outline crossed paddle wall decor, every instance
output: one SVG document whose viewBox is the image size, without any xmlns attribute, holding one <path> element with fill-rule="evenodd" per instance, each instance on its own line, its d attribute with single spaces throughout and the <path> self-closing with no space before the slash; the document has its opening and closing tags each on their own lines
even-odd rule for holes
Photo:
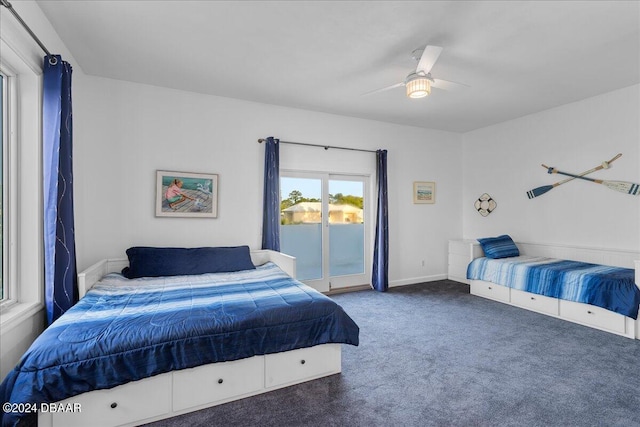
<svg viewBox="0 0 640 427">
<path fill-rule="evenodd" d="M 547 171 L 550 174 L 559 174 L 571 177 L 550 185 L 538 187 L 527 192 L 528 199 L 532 199 L 546 193 L 556 187 L 577 178 L 603 185 L 609 189 L 623 193 L 634 195 L 640 195 L 640 185 L 635 183 L 620 181 L 615 181 L 596 179 L 585 177 L 589 174 L 602 169 L 610 169 L 610 164 L 622 156 L 622 152 L 613 157 L 611 160 L 602 162 L 599 166 L 579 174 L 573 174 L 561 171 L 553 167 L 549 167 L 543 164 L 542 165 Z"/>
</svg>

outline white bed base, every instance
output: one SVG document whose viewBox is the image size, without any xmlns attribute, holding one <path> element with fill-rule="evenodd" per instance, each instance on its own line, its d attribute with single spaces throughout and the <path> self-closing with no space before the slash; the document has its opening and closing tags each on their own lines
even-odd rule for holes
<svg viewBox="0 0 640 427">
<path fill-rule="evenodd" d="M 470 280 L 470 293 L 476 295 L 569 321 L 633 339 L 640 339 L 640 317 L 636 320 L 596 306 L 548 297 L 510 288 L 490 282 L 479 280 Z M 580 261 L 629 268 L 635 268 L 635 283 L 640 289 L 640 253 L 629 251 L 612 250 L 526 243 L 516 243 L 522 255 L 539 256 Z M 478 242 L 472 242 L 473 247 L 470 252 L 476 258 L 485 256 Z"/>
<path fill-rule="evenodd" d="M 133 426 L 187 413 L 334 374 L 341 373 L 341 344 L 325 344 L 312 347 L 227 362 L 215 363 L 194 368 L 170 372 L 132 382 L 106 390 L 96 390 L 72 397 L 52 405 L 47 412 L 38 412 L 38 423 L 39 427 Z M 128 264 L 127 259 L 109 259 L 98 262 L 78 275 L 80 297 L 107 273 L 118 272 Z M 251 259 L 257 266 L 271 260 L 291 276 L 295 278 L 296 266 L 294 257 L 268 250 L 251 251 Z"/>
</svg>

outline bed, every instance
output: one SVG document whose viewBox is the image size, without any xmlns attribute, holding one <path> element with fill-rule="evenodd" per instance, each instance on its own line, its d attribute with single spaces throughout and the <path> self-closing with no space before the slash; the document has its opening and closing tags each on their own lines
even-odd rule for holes
<svg viewBox="0 0 640 427">
<path fill-rule="evenodd" d="M 640 301 L 640 280 L 638 254 L 630 252 L 554 247 L 546 245 L 520 244 L 516 245 L 507 234 L 493 238 L 477 239 L 482 250 L 480 255 L 475 250 L 474 258 L 468 266 L 467 273 L 472 294 L 488 298 L 627 337 L 640 339 L 640 320 L 638 316 Z M 612 265 L 606 265 L 593 262 L 596 258 L 608 262 Z M 554 258 L 558 253 L 564 253 L 568 259 Z M 522 253 L 518 247 L 525 249 Z"/>
<path fill-rule="evenodd" d="M 38 409 L 38 426 L 133 425 L 158 420 L 341 372 L 341 344 L 358 345 L 359 329 L 352 319 L 332 300 L 292 278 L 295 274 L 295 259 L 273 251 L 250 251 L 242 246 L 253 268 L 242 270 L 187 274 L 146 276 L 143 267 L 133 279 L 124 277 L 139 264 L 128 252 L 129 259 L 102 261 L 79 274 L 80 301 L 45 331 L 25 354 L 16 369 L 7 376 L 0 389 L 4 400 L 15 405 L 9 413 L 3 412 L 2 425 L 13 425 L 22 418 L 34 418 L 33 409 Z M 172 268 L 175 261 L 151 256 L 160 261 L 154 268 Z"/>
</svg>

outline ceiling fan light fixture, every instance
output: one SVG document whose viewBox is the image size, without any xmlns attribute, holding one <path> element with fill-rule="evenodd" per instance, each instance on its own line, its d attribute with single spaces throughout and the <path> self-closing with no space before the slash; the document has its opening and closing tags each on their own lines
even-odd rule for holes
<svg viewBox="0 0 640 427">
<path fill-rule="evenodd" d="M 406 85 L 406 95 L 411 98 L 421 98 L 430 95 L 431 89 L 431 83 L 429 78 L 425 76 L 415 75 L 407 79 Z"/>
</svg>

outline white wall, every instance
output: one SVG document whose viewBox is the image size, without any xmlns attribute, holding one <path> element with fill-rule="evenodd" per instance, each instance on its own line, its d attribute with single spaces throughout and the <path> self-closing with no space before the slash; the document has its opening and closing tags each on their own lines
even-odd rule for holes
<svg viewBox="0 0 640 427">
<path fill-rule="evenodd" d="M 388 149 L 390 233 L 390 282 L 397 284 L 444 278 L 447 270 L 446 249 L 447 239 L 460 235 L 461 135 L 241 101 L 95 77 L 85 77 L 74 88 L 74 139 L 76 230 L 78 265 L 80 270 L 105 257 L 123 257 L 127 248 L 134 245 L 192 246 L 207 245 L 243 245 L 259 248 L 261 240 L 263 163 L 264 147 L 256 142 L 258 138 L 272 136 L 291 141 L 370 149 Z M 218 219 L 155 218 L 155 173 L 157 169 L 219 174 Z M 370 174 L 375 182 L 375 154 L 282 145 L 281 168 Z M 437 181 L 436 205 L 416 205 L 412 202 L 412 181 Z"/>
<path fill-rule="evenodd" d="M 591 177 L 601 179 L 640 183 L 640 86 L 636 85 L 468 133 L 463 135 L 463 154 L 464 188 L 462 194 L 463 236 L 470 239 L 507 233 L 519 241 L 631 250 L 640 250 L 640 197 L 619 193 L 600 185 L 580 180 L 575 180 L 555 188 L 542 196 L 529 200 L 526 195 L 527 190 L 559 181 L 566 177 L 557 174 L 550 175 L 539 165 L 544 164 L 575 174 L 588 170 L 620 153 L 624 154 L 609 169 L 596 172 Z M 497 201 L 497 209 L 485 218 L 479 215 L 473 207 L 474 201 L 485 191 Z"/>
</svg>

